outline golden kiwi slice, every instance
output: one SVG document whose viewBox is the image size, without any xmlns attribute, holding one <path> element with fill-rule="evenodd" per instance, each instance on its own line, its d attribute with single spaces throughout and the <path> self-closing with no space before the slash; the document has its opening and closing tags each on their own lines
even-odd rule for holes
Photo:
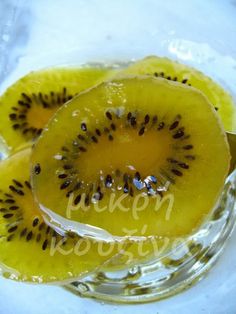
<svg viewBox="0 0 236 314">
<path fill-rule="evenodd" d="M 121 250 L 125 248 L 122 243 L 115 243 L 109 244 L 81 238 L 76 235 L 71 233 L 59 234 L 44 222 L 42 214 L 34 201 L 29 180 L 29 164 L 31 149 L 26 149 L 15 154 L 0 163 L 0 272 L 7 278 L 23 281 L 28 281 L 40 283 L 70 280 L 75 279 L 95 270 L 113 257 Z M 118 260 L 114 259 L 112 265 L 114 266 Z M 125 257 L 121 260 L 125 263 Z"/>
<path fill-rule="evenodd" d="M 215 205 L 223 186 L 229 167 L 229 149 L 224 130 L 213 107 L 201 92 L 191 87 L 164 79 L 147 76 L 118 79 L 102 84 L 79 95 L 69 102 L 58 111 L 38 140 L 32 153 L 32 182 L 35 195 L 41 209 L 56 223 L 67 229 L 71 225 L 71 221 L 82 223 L 86 226 L 94 226 L 115 236 L 164 236 L 173 237 L 187 235 L 199 226 Z M 74 224 L 75 232 L 81 233 L 81 229 Z"/>
<path fill-rule="evenodd" d="M 118 75 L 132 74 L 133 75 L 151 75 L 155 77 L 159 77 L 167 79 L 167 80 L 176 81 L 186 85 L 195 87 L 204 93 L 208 98 L 215 108 L 221 119 L 223 123 L 224 127 L 226 131 L 232 131 L 236 132 L 236 107 L 234 103 L 233 99 L 228 92 L 224 90 L 221 86 L 205 75 L 201 72 L 193 68 L 175 61 L 169 59 L 164 57 L 150 56 L 138 61 L 127 68 L 121 71 Z"/>
<path fill-rule="evenodd" d="M 113 74 L 114 70 L 107 68 L 89 68 L 55 67 L 30 73 L 19 80 L 7 89 L 0 99 L 0 133 L 12 153 L 26 144 L 32 142 L 41 133 L 43 128 L 55 111 L 67 101 L 71 99 L 76 94 L 102 81 Z"/>
</svg>

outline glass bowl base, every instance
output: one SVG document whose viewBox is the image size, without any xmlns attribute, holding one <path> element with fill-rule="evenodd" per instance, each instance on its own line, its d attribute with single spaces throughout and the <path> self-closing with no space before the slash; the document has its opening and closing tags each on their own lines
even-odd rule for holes
<svg viewBox="0 0 236 314">
<path fill-rule="evenodd" d="M 141 303 L 154 301 L 169 297 L 187 289 L 197 282 L 202 279 L 215 263 L 222 252 L 235 224 L 236 218 L 236 205 L 235 201 L 236 195 L 236 169 L 228 178 L 218 204 L 208 220 L 201 228 L 198 232 L 188 237 L 184 243 L 180 247 L 173 250 L 163 256 L 141 264 L 133 266 L 121 271 L 114 271 L 110 272 L 100 270 L 86 277 L 81 280 L 72 282 L 64 287 L 80 296 L 94 298 L 105 301 L 119 303 Z"/>
</svg>

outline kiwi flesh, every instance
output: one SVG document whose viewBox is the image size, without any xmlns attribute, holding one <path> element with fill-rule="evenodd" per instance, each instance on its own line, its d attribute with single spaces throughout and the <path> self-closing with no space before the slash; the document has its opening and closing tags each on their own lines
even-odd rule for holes
<svg viewBox="0 0 236 314">
<path fill-rule="evenodd" d="M 56 67 L 32 72 L 20 79 L 7 89 L 0 99 L 0 134 L 5 140 L 11 153 L 31 142 L 41 133 L 44 126 L 57 109 L 76 94 L 102 81 L 114 73 L 111 68 L 87 67 L 82 68 L 64 67 Z"/>
<path fill-rule="evenodd" d="M 226 131 L 232 132 L 236 132 L 236 107 L 233 99 L 228 92 L 210 78 L 205 75 L 201 72 L 191 67 L 169 59 L 165 57 L 150 56 L 136 62 L 118 73 L 118 77 L 120 75 L 122 76 L 126 74 L 139 75 L 151 75 L 155 77 L 159 77 L 164 78 L 168 80 L 176 81 L 186 85 L 195 87 L 204 93 L 215 108 L 218 114 L 221 119 L 223 124 Z"/>
<path fill-rule="evenodd" d="M 68 229 L 68 220 L 94 226 L 106 231 L 115 236 L 165 236 L 172 237 L 189 235 L 200 225 L 215 205 L 223 186 L 229 167 L 230 154 L 226 136 L 220 121 L 213 107 L 201 92 L 191 87 L 164 79 L 147 76 L 140 76 L 129 78 L 122 78 L 101 84 L 79 95 L 59 109 L 37 141 L 32 154 L 32 181 L 34 193 L 41 209 L 54 221 L 53 212 L 62 220 L 62 228 Z M 171 209 L 167 216 L 167 208 L 171 202 Z M 75 232 L 80 233 L 79 227 Z M 50 198 L 47 191 L 51 191 Z"/>
<path fill-rule="evenodd" d="M 109 244 L 86 239 L 81 239 L 77 235 L 70 233 L 60 234 L 49 226 L 45 224 L 42 214 L 34 200 L 29 179 L 29 164 L 31 149 L 26 149 L 15 154 L 0 163 L 0 267 L 0 271 L 5 277 L 16 280 L 40 283 L 49 282 L 58 282 L 75 279 L 95 270 L 106 262 L 112 260 L 124 247 L 117 243 L 112 246 Z M 113 261 L 113 267 L 118 262 L 118 258 Z M 104 252 L 104 256 L 100 254 L 100 248 Z"/>
</svg>

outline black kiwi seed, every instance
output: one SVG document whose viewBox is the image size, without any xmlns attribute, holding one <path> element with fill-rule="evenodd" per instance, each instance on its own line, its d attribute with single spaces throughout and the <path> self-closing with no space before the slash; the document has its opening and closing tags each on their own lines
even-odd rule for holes
<svg viewBox="0 0 236 314">
<path fill-rule="evenodd" d="M 38 228 L 39 230 L 40 231 L 44 229 L 46 225 L 43 221 L 39 226 Z"/>
<path fill-rule="evenodd" d="M 25 236 L 27 232 L 27 228 L 25 228 L 21 231 L 20 236 L 20 237 L 24 237 Z"/>
<path fill-rule="evenodd" d="M 49 234 L 51 230 L 50 226 L 47 226 L 46 232 L 44 232 L 48 235 Z"/>
<path fill-rule="evenodd" d="M 43 242 L 42 249 L 42 250 L 46 250 L 46 249 L 48 245 L 48 240 L 47 239 Z"/>
<path fill-rule="evenodd" d="M 3 218 L 8 219 L 13 217 L 14 215 L 10 213 L 3 215 Z"/>
<path fill-rule="evenodd" d="M 137 124 L 136 119 L 136 117 L 132 116 L 130 119 L 130 123 L 133 127 L 134 126 Z"/>
<path fill-rule="evenodd" d="M 108 139 L 111 141 L 113 141 L 114 138 L 113 137 L 110 133 L 108 136 Z"/>
<path fill-rule="evenodd" d="M 75 197 L 77 198 L 75 198 L 73 203 L 75 204 L 73 205 L 78 205 L 81 199 L 81 195 L 80 194 Z"/>
<path fill-rule="evenodd" d="M 7 199 L 3 202 L 9 204 L 14 204 L 15 202 L 15 200 L 13 199 Z"/>
<path fill-rule="evenodd" d="M 98 192 L 99 196 L 99 200 L 102 200 L 103 196 L 103 193 L 100 191 Z"/>
<path fill-rule="evenodd" d="M 17 115 L 14 113 L 13 113 L 9 115 L 10 120 L 14 121 L 15 119 L 16 121 Z"/>
<path fill-rule="evenodd" d="M 32 223 L 32 226 L 35 227 L 37 226 L 39 222 L 39 218 L 35 218 Z"/>
<path fill-rule="evenodd" d="M 94 143 L 98 143 L 98 141 L 96 137 L 94 136 L 91 137 L 91 138 Z"/>
<path fill-rule="evenodd" d="M 16 130 L 20 128 L 20 125 L 18 124 L 14 124 L 13 127 L 14 130 Z"/>
<path fill-rule="evenodd" d="M 87 151 L 85 147 L 81 146 L 80 145 L 79 150 L 82 152 L 86 152 Z"/>
<path fill-rule="evenodd" d="M 185 84 L 187 83 L 188 79 L 186 79 L 186 78 L 182 80 L 182 83 Z"/>
<path fill-rule="evenodd" d="M 39 163 L 37 163 L 34 167 L 34 172 L 36 175 L 40 174 L 41 170 L 41 167 Z"/>
<path fill-rule="evenodd" d="M 10 185 L 9 188 L 11 191 L 17 193 L 19 195 L 23 196 L 24 194 L 25 193 L 21 190 L 17 189 L 12 185 Z"/>
<path fill-rule="evenodd" d="M 87 194 L 85 198 L 85 206 L 89 206 L 89 194 Z"/>
<path fill-rule="evenodd" d="M 41 239 L 41 234 L 39 234 L 41 233 L 37 234 L 36 238 L 36 242 L 39 242 Z"/>
<path fill-rule="evenodd" d="M 184 148 L 182 149 L 187 150 L 191 150 L 193 147 L 193 145 L 186 145 L 182 147 Z"/>
<path fill-rule="evenodd" d="M 184 131 L 181 129 L 180 129 L 172 136 L 174 139 L 178 139 L 182 137 L 183 135 L 184 137 Z"/>
<path fill-rule="evenodd" d="M 184 140 L 191 138 L 190 137 L 190 135 L 185 135 L 179 139 Z"/>
<path fill-rule="evenodd" d="M 154 115 L 152 121 L 153 124 L 157 123 L 158 119 L 157 115 Z"/>
<path fill-rule="evenodd" d="M 15 184 L 15 185 L 21 188 L 23 188 L 23 185 L 18 181 L 14 179 L 12 180 Z"/>
<path fill-rule="evenodd" d="M 150 120 L 150 116 L 147 114 L 146 114 L 144 119 L 144 123 L 147 124 L 148 124 Z"/>
<path fill-rule="evenodd" d="M 107 175 L 105 181 L 105 186 L 109 188 L 112 186 L 112 179 L 111 175 Z"/>
<path fill-rule="evenodd" d="M 12 234 L 7 237 L 7 241 L 9 242 L 10 241 L 14 238 L 14 233 Z"/>
<path fill-rule="evenodd" d="M 159 131 L 163 129 L 165 125 L 165 124 L 166 123 L 163 122 L 159 123 L 157 130 Z"/>
<path fill-rule="evenodd" d="M 124 184 L 123 192 L 124 190 L 124 193 L 128 193 L 129 191 L 129 186 L 127 182 Z"/>
<path fill-rule="evenodd" d="M 21 114 L 17 117 L 20 119 L 25 119 L 26 117 L 26 115 L 25 114 Z"/>
<path fill-rule="evenodd" d="M 60 187 L 61 190 L 66 189 L 71 183 L 71 181 L 69 180 L 67 180 L 63 182 Z"/>
<path fill-rule="evenodd" d="M 67 147 L 63 146 L 62 145 L 61 150 L 65 152 L 69 152 L 69 149 Z"/>
<path fill-rule="evenodd" d="M 179 121 L 176 120 L 176 121 L 171 124 L 169 128 L 169 130 L 173 130 L 174 129 L 179 125 Z"/>
<path fill-rule="evenodd" d="M 20 94 L 24 97 L 22 98 L 26 98 L 24 99 L 30 103 L 32 103 L 32 99 L 25 93 Z"/>
<path fill-rule="evenodd" d="M 31 240 L 33 236 L 33 232 L 31 230 L 27 235 L 26 237 L 26 241 L 30 241 Z"/>
<path fill-rule="evenodd" d="M 81 123 L 81 130 L 85 132 L 86 130 L 87 132 L 87 127 L 85 123 Z"/>
<path fill-rule="evenodd" d="M 108 110 L 106 113 L 106 117 L 110 120 L 112 120 L 112 115 Z"/>
<path fill-rule="evenodd" d="M 8 229 L 8 233 L 11 233 L 16 231 L 18 227 L 19 226 L 14 226 Z"/>
<path fill-rule="evenodd" d="M 189 169 L 189 165 L 188 165 L 185 163 L 180 163 L 178 164 L 181 168 L 185 169 Z"/>
<path fill-rule="evenodd" d="M 76 137 L 79 137 L 77 138 L 83 141 L 85 141 L 85 137 L 82 135 L 80 134 Z"/>
<path fill-rule="evenodd" d="M 110 126 L 113 131 L 117 130 L 116 129 L 116 127 L 114 123 L 113 124 L 112 122 Z"/>
<path fill-rule="evenodd" d="M 183 175 L 182 172 L 176 169 L 171 169 L 172 173 L 178 176 L 182 176 Z"/>
<path fill-rule="evenodd" d="M 65 179 L 68 175 L 64 173 L 63 174 L 59 174 L 58 177 L 60 179 Z"/>
<path fill-rule="evenodd" d="M 19 208 L 19 206 L 11 206 L 10 205 L 9 210 L 18 210 Z"/>
<path fill-rule="evenodd" d="M 127 120 L 130 120 L 132 116 L 132 113 L 130 111 L 127 115 Z"/>
<path fill-rule="evenodd" d="M 140 135 L 138 136 L 142 136 L 143 135 L 145 131 L 145 127 L 143 127 L 145 126 L 141 127 L 141 129 L 140 129 L 138 134 Z"/>
<path fill-rule="evenodd" d="M 95 131 L 98 136 L 101 136 L 101 131 L 98 129 L 95 130 Z"/>
<path fill-rule="evenodd" d="M 69 164 L 64 164 L 66 165 L 63 165 L 64 170 L 69 170 L 73 168 L 73 165 Z"/>
<path fill-rule="evenodd" d="M 24 182 L 27 188 L 31 189 L 31 185 L 29 181 L 26 181 Z"/>
<path fill-rule="evenodd" d="M 130 187 L 129 193 L 132 198 L 134 196 L 134 192 L 132 187 Z"/>
</svg>

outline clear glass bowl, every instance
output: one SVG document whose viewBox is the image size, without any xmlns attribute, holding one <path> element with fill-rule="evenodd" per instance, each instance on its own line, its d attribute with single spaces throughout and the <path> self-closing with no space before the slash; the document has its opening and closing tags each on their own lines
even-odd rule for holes
<svg viewBox="0 0 236 314">
<path fill-rule="evenodd" d="M 206 222 L 202 225 L 198 231 L 185 239 L 166 253 L 150 260 L 144 263 L 138 263 L 121 271 L 108 272 L 101 269 L 95 273 L 78 281 L 73 282 L 66 287 L 79 295 L 101 299 L 108 301 L 116 302 L 133 303 L 146 302 L 163 299 L 190 287 L 204 276 L 214 264 L 222 252 L 228 238 L 230 236 L 236 221 L 236 169 L 227 179 L 221 196 L 217 205 Z"/>
<path fill-rule="evenodd" d="M 113 64 L 137 59 L 150 55 L 166 56 L 195 67 L 202 71 L 220 83 L 235 97 L 236 93 L 236 59 L 235 20 L 236 6 L 234 1 L 210 1 L 198 0 L 188 1 L 130 0 L 126 1 L 94 0 L 88 1 L 78 0 L 57 1 L 2 0 L 0 4 L 0 92 L 20 77 L 32 70 L 55 65 L 65 65 L 95 63 Z M 80 295 L 118 302 L 144 302 L 164 298 L 187 288 L 204 276 L 218 258 L 234 226 L 235 218 L 236 173 L 234 172 L 227 180 L 221 199 L 207 222 L 194 234 L 178 247 L 167 254 L 151 261 L 117 272 L 108 273 L 101 270 L 83 279 L 70 284 L 65 287 Z"/>
</svg>

